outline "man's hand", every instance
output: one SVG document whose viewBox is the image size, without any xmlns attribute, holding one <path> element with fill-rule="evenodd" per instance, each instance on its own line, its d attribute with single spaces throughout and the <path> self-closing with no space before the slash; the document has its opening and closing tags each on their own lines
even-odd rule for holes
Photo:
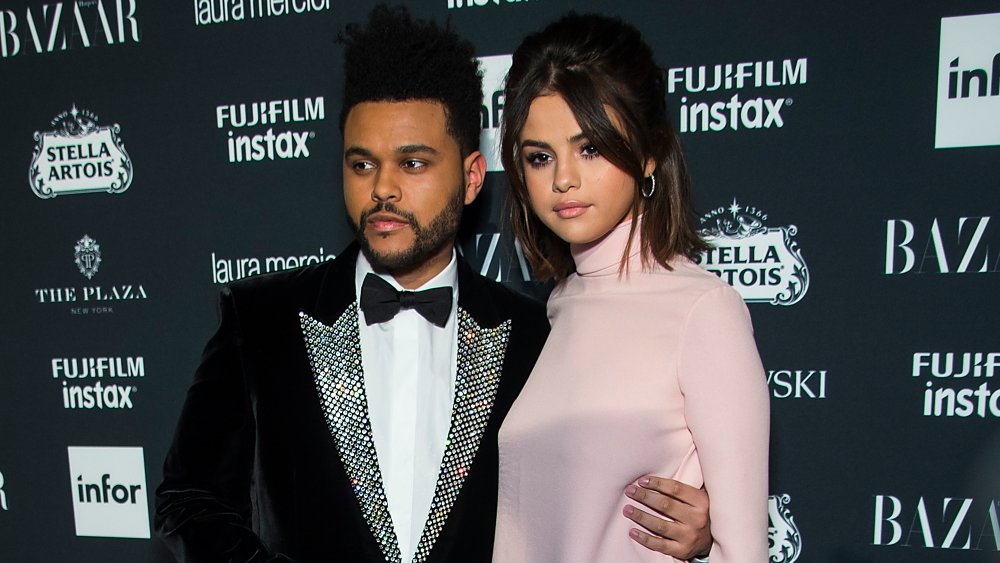
<svg viewBox="0 0 1000 563">
<path fill-rule="evenodd" d="M 712 542 L 709 514 L 709 497 L 705 490 L 692 487 L 675 480 L 649 476 L 639 479 L 638 484 L 629 485 L 625 490 L 626 495 L 652 511 L 648 512 L 627 504 L 623 510 L 624 515 L 645 529 L 633 528 L 629 534 L 632 539 L 649 549 L 683 560 L 708 555 Z"/>
</svg>

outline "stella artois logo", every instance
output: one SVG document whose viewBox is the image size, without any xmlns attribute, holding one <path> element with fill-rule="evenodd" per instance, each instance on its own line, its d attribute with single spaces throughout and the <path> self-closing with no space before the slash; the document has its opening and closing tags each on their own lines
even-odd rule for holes
<svg viewBox="0 0 1000 563">
<path fill-rule="evenodd" d="M 101 127 L 97 125 L 97 116 L 86 110 L 80 110 L 74 105 L 71 110 L 62 113 L 51 121 L 54 130 L 34 133 L 35 146 L 29 173 L 30 187 L 38 197 L 46 199 L 65 194 L 100 192 L 116 194 L 126 191 L 132 182 L 132 163 L 125 149 L 118 124 Z"/>
<path fill-rule="evenodd" d="M 76 244 L 74 248 L 74 254 L 75 262 L 80 272 L 89 280 L 97 273 L 101 262 L 101 255 L 100 248 L 96 241 L 87 235 L 84 235 Z"/>
<path fill-rule="evenodd" d="M 701 233 L 712 248 L 701 256 L 699 263 L 706 269 L 718 275 L 737 290 L 746 302 L 758 302 L 789 306 L 799 302 L 805 295 L 809 285 L 809 272 L 794 237 L 799 232 L 795 225 L 772 227 L 766 226 L 767 214 L 755 207 L 740 205 L 735 199 L 730 206 L 715 209 L 700 217 Z"/>
<path fill-rule="evenodd" d="M 800 534 L 793 517 L 787 506 L 790 500 L 790 496 L 786 494 L 780 496 L 770 495 L 768 501 L 769 525 L 768 531 L 769 547 L 769 563 L 792 563 L 797 560 L 802 550 L 802 543 Z"/>
</svg>

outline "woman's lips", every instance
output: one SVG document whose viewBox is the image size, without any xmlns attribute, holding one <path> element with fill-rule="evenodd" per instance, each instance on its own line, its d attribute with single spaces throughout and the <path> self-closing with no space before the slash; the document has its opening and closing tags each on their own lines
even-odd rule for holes
<svg viewBox="0 0 1000 563">
<path fill-rule="evenodd" d="M 569 201 L 567 202 L 562 202 L 554 206 L 553 210 L 560 218 L 567 219 L 578 217 L 586 212 L 591 206 L 588 204 L 576 201 Z"/>
</svg>

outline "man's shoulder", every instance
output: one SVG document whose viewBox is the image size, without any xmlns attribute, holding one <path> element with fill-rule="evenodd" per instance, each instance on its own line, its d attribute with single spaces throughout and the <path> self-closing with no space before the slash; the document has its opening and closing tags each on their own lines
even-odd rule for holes
<svg viewBox="0 0 1000 563">
<path fill-rule="evenodd" d="M 353 262 L 348 255 L 343 254 L 334 259 L 290 269 L 258 275 L 236 281 L 223 287 L 222 294 L 239 301 L 248 301 L 258 303 L 266 302 L 297 301 L 316 295 L 325 288 L 341 285 L 339 282 L 352 281 L 354 277 L 346 278 L 344 276 L 353 276 Z"/>
</svg>

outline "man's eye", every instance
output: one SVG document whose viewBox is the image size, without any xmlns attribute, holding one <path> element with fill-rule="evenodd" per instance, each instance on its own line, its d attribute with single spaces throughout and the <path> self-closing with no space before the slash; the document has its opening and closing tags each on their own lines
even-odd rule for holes
<svg viewBox="0 0 1000 563">
<path fill-rule="evenodd" d="M 410 159 L 412 160 L 407 160 L 402 163 L 402 167 L 408 169 L 419 169 L 425 167 L 426 163 L 422 161 L 418 160 L 414 160 Z"/>
<path fill-rule="evenodd" d="M 374 169 L 375 168 L 374 164 L 369 161 L 357 161 L 351 164 L 351 168 L 356 171 L 361 172 Z"/>
</svg>

